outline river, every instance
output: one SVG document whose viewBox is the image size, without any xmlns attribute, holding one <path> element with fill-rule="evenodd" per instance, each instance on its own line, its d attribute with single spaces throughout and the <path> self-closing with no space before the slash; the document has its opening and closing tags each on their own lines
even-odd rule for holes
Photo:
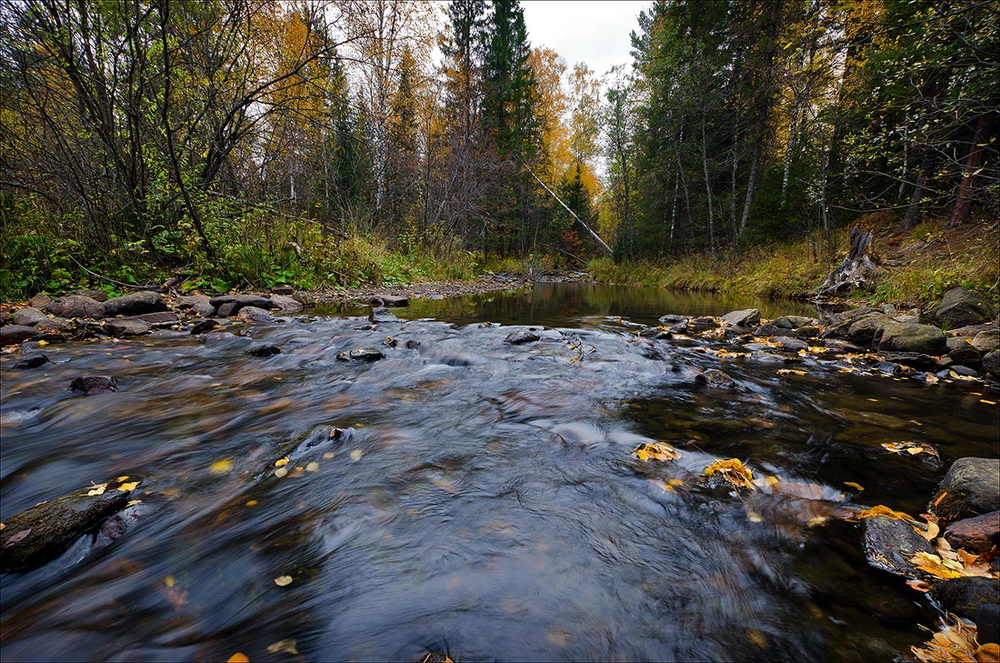
<svg viewBox="0 0 1000 663">
<path fill-rule="evenodd" d="M 2 660 L 212 661 L 240 652 L 253 661 L 418 660 L 429 651 L 446 652 L 453 660 L 894 660 L 925 639 L 938 618 L 923 595 L 865 563 L 859 525 L 827 517 L 838 504 L 880 504 L 919 514 L 951 460 L 968 455 L 996 456 L 997 414 L 983 399 L 981 383 L 933 384 L 845 373 L 814 357 L 798 365 L 806 375 L 779 374 L 773 362 L 721 358 L 703 350 L 706 342 L 644 339 L 634 333 L 664 313 L 717 314 L 755 304 L 767 315 L 810 313 L 803 303 L 736 300 L 584 284 L 539 284 L 531 291 L 418 301 L 394 312 L 407 321 L 371 326 L 345 309 L 252 328 L 250 337 L 225 329 L 201 336 L 166 333 L 134 340 L 75 342 L 45 348 L 53 363 L 32 371 L 11 371 L 13 357 L 2 357 L 0 517 L 5 518 L 45 499 L 119 475 L 143 476 L 139 522 L 119 540 L 95 552 L 85 540 L 41 570 L 2 576 Z M 802 490 L 797 494 L 742 496 L 698 479 L 711 460 L 733 457 Z M 942 465 L 883 452 L 881 442 L 926 441 L 940 448 Z M 118 377 L 122 391 L 81 397 L 67 389 L 72 378 L 94 374 Z M 681 453 L 677 461 L 641 463 L 631 452 L 638 443 L 667 441 Z M 694 370 L 720 367 L 738 381 L 738 391 L 709 390 L 691 380 Z M 337 361 L 337 353 L 361 346 L 380 348 L 386 357 L 376 362 Z M 540 341 L 523 345 L 503 343 L 515 324 L 542 327 Z M 256 358 L 245 351 L 261 343 L 279 345 L 282 354 Z"/>
</svg>

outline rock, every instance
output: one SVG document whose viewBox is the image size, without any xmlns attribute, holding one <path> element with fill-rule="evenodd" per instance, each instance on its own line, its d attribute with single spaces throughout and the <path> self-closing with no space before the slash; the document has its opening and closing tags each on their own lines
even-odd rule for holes
<svg viewBox="0 0 1000 663">
<path fill-rule="evenodd" d="M 10 345 L 19 344 L 40 335 L 41 331 L 33 327 L 18 325 L 7 325 L 0 328 L 0 345 Z"/>
<path fill-rule="evenodd" d="M 184 311 L 203 317 L 210 317 L 215 311 L 216 307 L 211 304 L 209 297 L 202 295 L 194 295 L 190 296 L 182 296 L 177 299 L 177 308 Z"/>
<path fill-rule="evenodd" d="M 703 316 L 702 317 L 692 318 L 687 321 L 687 326 L 690 331 L 698 332 L 716 328 L 720 325 L 714 318 Z"/>
<path fill-rule="evenodd" d="M 409 305 L 409 298 L 404 296 L 397 296 L 385 294 L 377 294 L 372 297 L 369 303 L 374 306 L 391 307 L 404 307 Z"/>
<path fill-rule="evenodd" d="M 77 295 L 73 295 L 60 298 L 46 306 L 45 311 L 54 315 L 63 318 L 100 318 L 104 316 L 104 305 L 88 297 Z"/>
<path fill-rule="evenodd" d="M 964 519 L 952 523 L 946 528 L 945 537 L 953 548 L 961 548 L 982 554 L 987 552 L 994 546 L 1000 545 L 1000 510 L 978 516 Z"/>
<path fill-rule="evenodd" d="M 780 337 L 774 340 L 776 341 L 782 349 L 797 352 L 803 350 L 808 349 L 809 345 L 807 342 L 796 338 L 784 337 Z"/>
<path fill-rule="evenodd" d="M 953 329 L 947 330 L 946 334 L 950 336 L 964 336 L 975 337 L 979 332 L 990 329 L 994 329 L 997 327 L 993 324 L 977 324 L 975 325 L 969 325 Z"/>
<path fill-rule="evenodd" d="M 968 337 L 946 337 L 947 353 L 954 363 L 959 365 L 976 368 L 980 366 L 982 362 L 982 356 L 979 350 L 972 346 Z"/>
<path fill-rule="evenodd" d="M 972 377 L 979 377 L 979 372 L 974 369 L 967 366 L 955 364 L 950 367 L 949 373 L 954 373 L 961 376 Z"/>
<path fill-rule="evenodd" d="M 534 332 L 529 330 L 518 330 L 512 332 L 505 337 L 504 343 L 516 345 L 524 344 L 534 342 L 540 340 L 540 336 Z"/>
<path fill-rule="evenodd" d="M 664 340 L 672 338 L 672 335 L 670 331 L 656 327 L 649 327 L 639 331 L 639 337 L 648 338 L 656 340 Z"/>
<path fill-rule="evenodd" d="M 820 333 L 820 329 L 813 325 L 806 325 L 796 329 L 795 333 L 797 337 L 808 339 L 816 338 Z"/>
<path fill-rule="evenodd" d="M 219 323 L 212 319 L 204 319 L 195 323 L 189 332 L 193 335 L 199 335 L 207 332 L 219 327 Z"/>
<path fill-rule="evenodd" d="M 996 317 L 997 313 L 991 304 L 983 297 L 962 287 L 956 287 L 944 293 L 941 303 L 930 316 L 940 324 L 952 328 L 986 322 Z"/>
<path fill-rule="evenodd" d="M 106 291 L 97 289 L 81 289 L 68 294 L 88 297 L 100 303 L 106 302 L 108 300 L 109 296 Z"/>
<path fill-rule="evenodd" d="M 28 355 L 19 360 L 13 367 L 14 369 L 23 370 L 35 368 L 50 362 L 49 358 L 43 354 L 35 354 L 31 355 Z"/>
<path fill-rule="evenodd" d="M 291 286 L 285 285 L 279 285 L 271 288 L 272 295 L 291 296 L 295 290 Z"/>
<path fill-rule="evenodd" d="M 29 301 L 30 306 L 36 308 L 40 309 L 44 309 L 48 304 L 52 303 L 53 299 L 45 294 L 35 294 Z"/>
<path fill-rule="evenodd" d="M 938 490 L 928 507 L 929 511 L 947 522 L 984 514 L 1000 509 L 1000 459 L 965 457 L 954 462 L 938 486 Z"/>
<path fill-rule="evenodd" d="M 934 358 L 926 354 L 915 352 L 883 352 L 882 355 L 885 360 L 891 362 L 904 366 L 910 367 L 920 371 L 925 371 L 934 370 L 936 366 Z"/>
<path fill-rule="evenodd" d="M 104 303 L 104 315 L 109 317 L 118 315 L 129 316 L 164 311 L 168 308 L 160 293 L 149 291 L 141 291 L 110 299 Z"/>
<path fill-rule="evenodd" d="M 351 350 L 338 353 L 336 359 L 343 361 L 349 361 L 353 360 L 369 362 L 376 361 L 384 358 L 385 356 L 380 350 L 373 348 L 358 348 Z"/>
<path fill-rule="evenodd" d="M 938 328 L 932 325 L 910 324 L 891 322 L 884 326 L 881 338 L 878 344 L 879 351 L 892 351 L 915 352 L 933 355 L 945 354 L 947 347 L 945 334 Z"/>
<path fill-rule="evenodd" d="M 987 353 L 995 350 L 1000 349 L 1000 327 L 993 326 L 993 327 L 978 332 L 972 340 L 971 345 L 976 349 L 982 353 Z"/>
<path fill-rule="evenodd" d="M 794 336 L 794 332 L 790 329 L 779 327 L 771 323 L 767 323 L 760 326 L 753 332 L 754 336 L 761 337 L 778 337 L 785 336 L 790 337 Z"/>
<path fill-rule="evenodd" d="M 276 355 L 282 352 L 281 348 L 275 345 L 262 345 L 249 349 L 246 354 L 251 356 L 264 358 Z"/>
<path fill-rule="evenodd" d="M 715 369 L 709 369 L 695 376 L 696 381 L 714 388 L 731 389 L 735 389 L 737 385 L 736 381 L 730 376 L 721 370 Z"/>
<path fill-rule="evenodd" d="M 775 326 L 788 329 L 796 329 L 810 325 L 815 321 L 813 319 L 803 316 L 781 316 L 771 321 Z"/>
<path fill-rule="evenodd" d="M 15 312 L 13 318 L 14 324 L 29 327 L 33 327 L 39 323 L 49 321 L 49 317 L 41 311 L 32 307 L 28 307 Z"/>
<path fill-rule="evenodd" d="M 180 317 L 176 313 L 169 311 L 149 313 L 134 316 L 135 319 L 141 320 L 155 326 L 168 325 L 176 323 L 180 321 Z"/>
<path fill-rule="evenodd" d="M 673 324 L 684 322 L 688 319 L 687 316 L 680 315 L 674 314 L 667 314 L 659 317 L 659 322 L 664 325 L 668 325 Z"/>
<path fill-rule="evenodd" d="M 106 333 L 112 336 L 119 337 L 133 336 L 146 334 L 151 331 L 151 326 L 148 322 L 135 318 L 120 318 L 107 321 L 104 325 L 104 329 Z"/>
<path fill-rule="evenodd" d="M 283 312 L 296 312 L 303 309 L 303 304 L 289 296 L 276 294 L 271 296 L 270 301 L 276 305 L 276 309 Z"/>
<path fill-rule="evenodd" d="M 831 322 L 822 334 L 822 338 L 848 338 L 850 329 L 854 324 L 866 318 L 870 318 L 887 322 L 892 320 L 879 311 L 869 308 L 860 308 L 845 312 L 831 315 Z M 867 340 L 861 341 L 866 345 L 870 345 L 874 332 L 871 335 Z"/>
<path fill-rule="evenodd" d="M 994 378 L 1000 379 L 1000 351 L 995 350 L 983 356 L 982 361 L 982 368 Z"/>
<path fill-rule="evenodd" d="M 292 293 L 291 297 L 300 303 L 306 308 L 315 306 L 317 302 L 315 296 L 311 293 L 304 291 L 296 291 Z"/>
<path fill-rule="evenodd" d="M 722 316 L 723 321 L 731 325 L 741 327 L 752 327 L 757 326 L 760 322 L 760 310 L 752 308 L 743 310 L 733 311 Z"/>
<path fill-rule="evenodd" d="M 217 311 L 216 315 L 223 317 L 228 317 L 235 314 L 241 309 L 246 306 L 252 306 L 263 309 L 269 310 L 277 307 L 277 304 L 271 301 L 270 299 L 260 295 L 226 295 L 212 298 L 209 301 L 212 306 L 216 307 Z M 227 313 L 222 310 L 225 305 L 231 305 L 226 308 Z"/>
<path fill-rule="evenodd" d="M 60 318 L 48 318 L 47 320 L 42 321 L 35 325 L 35 329 L 42 330 L 50 330 L 61 331 L 73 329 L 74 325 L 67 321 Z"/>
<path fill-rule="evenodd" d="M 955 363 L 949 356 L 944 356 L 934 359 L 935 369 L 947 368 L 951 366 Z"/>
<path fill-rule="evenodd" d="M 1000 605 L 995 602 L 989 604 L 985 604 L 979 607 L 974 614 L 973 619 L 977 626 L 977 641 L 981 646 L 990 643 L 1000 643 Z"/>
<path fill-rule="evenodd" d="M 393 323 L 400 322 L 400 319 L 383 307 L 372 308 L 368 316 L 368 320 L 373 323 Z"/>
<path fill-rule="evenodd" d="M 107 392 L 115 392 L 119 391 L 119 383 L 117 378 L 101 376 L 86 376 L 74 379 L 71 383 L 70 388 L 75 391 L 79 391 L 87 394 L 91 394 Z"/>
<path fill-rule="evenodd" d="M 848 328 L 845 337 L 853 343 L 866 347 L 876 346 L 883 334 L 886 327 L 891 324 L 897 324 L 890 318 L 879 313 L 861 316 L 852 322 Z"/>
<path fill-rule="evenodd" d="M 944 609 L 957 615 L 971 619 L 983 605 L 1000 603 L 1000 581 L 995 578 L 975 577 L 963 577 L 943 580 L 933 584 L 928 596 Z"/>
<path fill-rule="evenodd" d="M 125 508 L 141 479 L 125 476 L 98 486 L 89 486 L 57 498 L 39 503 L 7 519 L 0 533 L 0 567 L 4 571 L 26 571 L 50 561 L 66 550 L 78 537 L 97 530 L 112 515 Z"/>
<path fill-rule="evenodd" d="M 240 308 L 237 317 L 242 320 L 247 322 L 259 324 L 275 323 L 280 321 L 265 310 L 254 306 L 245 306 Z"/>
<path fill-rule="evenodd" d="M 882 517 L 864 518 L 864 548 L 869 564 L 879 569 L 903 576 L 915 577 L 917 572 L 909 560 L 917 551 L 936 555 L 936 550 L 908 524 L 902 521 Z"/>
</svg>

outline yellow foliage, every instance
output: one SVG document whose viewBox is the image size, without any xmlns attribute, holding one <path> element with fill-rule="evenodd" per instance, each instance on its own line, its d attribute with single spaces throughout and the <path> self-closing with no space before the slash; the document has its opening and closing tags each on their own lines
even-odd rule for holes
<svg viewBox="0 0 1000 663">
<path fill-rule="evenodd" d="M 679 453 L 670 445 L 659 441 L 654 443 L 641 443 L 633 449 L 633 452 L 639 460 L 646 462 L 650 459 L 662 461 L 674 460 L 679 458 Z"/>
<path fill-rule="evenodd" d="M 704 470 L 704 477 L 710 477 L 717 474 L 737 489 L 742 488 L 755 489 L 754 481 L 752 471 L 743 464 L 739 459 L 734 458 L 727 460 L 719 460 L 712 463 Z"/>
</svg>

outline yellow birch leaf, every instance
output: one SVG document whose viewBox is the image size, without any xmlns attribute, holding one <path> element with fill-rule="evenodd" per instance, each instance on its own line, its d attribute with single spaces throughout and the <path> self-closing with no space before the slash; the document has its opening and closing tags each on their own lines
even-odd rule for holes
<svg viewBox="0 0 1000 663">
<path fill-rule="evenodd" d="M 140 481 L 133 481 L 135 482 L 124 483 L 118 486 L 117 490 L 127 492 L 134 490 L 139 485 Z"/>
<path fill-rule="evenodd" d="M 280 459 L 274 462 L 276 467 L 281 467 L 285 465 L 289 462 L 289 457 L 287 456 L 285 457 Z"/>
</svg>

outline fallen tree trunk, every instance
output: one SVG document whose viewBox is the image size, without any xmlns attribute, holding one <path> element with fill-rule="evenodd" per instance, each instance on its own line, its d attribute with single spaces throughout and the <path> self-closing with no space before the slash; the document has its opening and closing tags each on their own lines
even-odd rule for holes
<svg viewBox="0 0 1000 663">
<path fill-rule="evenodd" d="M 880 261 L 874 251 L 872 234 L 868 232 L 862 232 L 858 226 L 853 226 L 849 234 L 850 247 L 847 255 L 841 265 L 828 275 L 817 291 L 817 296 L 821 297 L 838 296 L 846 295 L 855 289 L 861 289 L 877 280 L 884 271 Z"/>
</svg>

